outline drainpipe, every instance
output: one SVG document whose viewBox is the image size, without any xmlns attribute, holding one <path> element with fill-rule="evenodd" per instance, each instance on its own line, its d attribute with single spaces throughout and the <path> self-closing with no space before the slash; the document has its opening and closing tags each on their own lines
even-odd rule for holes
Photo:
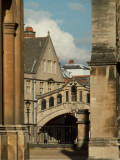
<svg viewBox="0 0 120 160">
<path fill-rule="evenodd" d="M 33 80 L 33 137 L 35 137 L 35 115 L 36 101 L 36 94 L 35 90 L 36 80 Z"/>
</svg>

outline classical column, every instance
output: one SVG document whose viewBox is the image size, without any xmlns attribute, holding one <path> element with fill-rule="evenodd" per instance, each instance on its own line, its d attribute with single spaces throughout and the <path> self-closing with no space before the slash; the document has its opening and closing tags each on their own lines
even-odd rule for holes
<svg viewBox="0 0 120 160">
<path fill-rule="evenodd" d="M 0 125 L 0 159 L 3 160 L 27 160 L 29 157 L 27 138 L 25 130 L 25 128 L 23 125 L 24 121 L 23 114 L 24 110 L 23 109 L 23 85 L 23 78 L 24 73 L 23 64 L 23 37 L 22 39 L 23 33 L 23 17 L 22 19 L 23 13 L 22 15 L 23 9 L 23 2 L 19 0 L 15 1 L 16 0 L 7 1 L 9 0 L 0 1 L 0 56 L 0 94 L 4 97 L 0 98 Z M 1 84 L 3 84 L 2 87 L 4 89 L 1 89 Z M 3 17 L 3 22 L 1 18 L 1 17 Z M 2 2 L 2 6 L 1 8 L 1 4 Z M 3 63 L 1 63 L 2 60 Z M 3 104 L 2 102 L 3 99 Z"/>
<path fill-rule="evenodd" d="M 2 81 L 3 75 L 3 43 L 2 39 L 3 35 L 2 30 L 3 32 L 3 24 L 2 9 L 2 1 L 0 0 L 0 124 L 2 124 L 3 118 L 3 114 L 2 116 L 3 112 L 3 96 L 2 92 L 3 88 L 3 79 Z"/>
<path fill-rule="evenodd" d="M 78 110 L 77 114 L 78 118 L 77 122 L 78 126 L 78 138 L 77 147 L 80 149 L 84 148 L 88 148 L 89 133 L 89 114 L 88 110 L 84 109 L 86 110 Z"/>
<path fill-rule="evenodd" d="M 117 31 L 116 27 L 117 25 L 117 18 L 116 20 L 117 15 L 116 11 L 117 1 L 115 0 L 92 0 L 92 52 L 91 61 L 89 62 L 90 68 L 90 99 L 91 97 L 90 104 L 90 131 L 89 154 L 89 159 L 106 159 L 115 160 L 119 159 L 118 137 L 117 118 L 118 111 L 117 106 L 117 76 L 118 72 L 117 67 L 117 62 L 118 64 L 117 57 Z"/>
<path fill-rule="evenodd" d="M 3 76 L 4 80 L 4 124 L 6 125 L 15 124 L 15 91 L 15 58 L 15 29 L 17 24 L 15 23 L 5 23 L 4 26 L 4 54 L 3 61 L 4 65 L 3 69 L 4 77 Z"/>
</svg>

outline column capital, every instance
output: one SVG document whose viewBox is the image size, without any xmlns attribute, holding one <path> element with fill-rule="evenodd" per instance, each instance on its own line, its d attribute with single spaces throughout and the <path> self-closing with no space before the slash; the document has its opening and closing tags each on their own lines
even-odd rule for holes
<svg viewBox="0 0 120 160">
<path fill-rule="evenodd" d="M 18 24 L 16 23 L 4 23 L 4 33 L 7 34 L 15 34 Z"/>
</svg>

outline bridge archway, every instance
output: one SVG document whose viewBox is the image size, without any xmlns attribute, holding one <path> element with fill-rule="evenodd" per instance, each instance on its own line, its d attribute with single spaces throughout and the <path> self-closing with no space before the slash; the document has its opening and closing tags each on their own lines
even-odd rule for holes
<svg viewBox="0 0 120 160">
<path fill-rule="evenodd" d="M 52 119 L 43 126 L 39 128 L 38 127 L 39 142 L 37 143 L 56 143 L 69 144 L 73 144 L 77 142 L 77 134 L 78 136 L 77 127 L 77 117 L 76 119 L 75 114 L 65 114 L 58 116 Z"/>
</svg>

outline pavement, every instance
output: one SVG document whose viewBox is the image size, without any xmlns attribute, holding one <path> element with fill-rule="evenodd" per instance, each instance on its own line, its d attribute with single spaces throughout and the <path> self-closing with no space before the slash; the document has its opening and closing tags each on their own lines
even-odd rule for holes
<svg viewBox="0 0 120 160">
<path fill-rule="evenodd" d="M 30 160 L 87 160 L 88 155 L 86 151 L 83 151 L 75 150 L 71 148 L 44 148 L 37 147 L 33 148 L 30 148 Z"/>
</svg>

